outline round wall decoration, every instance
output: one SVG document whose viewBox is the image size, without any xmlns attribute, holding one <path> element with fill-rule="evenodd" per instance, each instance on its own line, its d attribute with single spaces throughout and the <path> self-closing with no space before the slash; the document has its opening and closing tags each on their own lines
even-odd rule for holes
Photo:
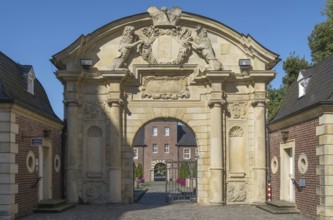
<svg viewBox="0 0 333 220">
<path fill-rule="evenodd" d="M 271 170 L 273 174 L 276 174 L 277 173 L 279 164 L 278 165 L 278 160 L 276 156 L 273 156 L 272 160 L 271 158 Z"/>
<path fill-rule="evenodd" d="M 306 154 L 305 153 L 301 153 L 298 160 L 298 169 L 300 173 L 300 174 L 304 175 L 307 172 L 308 168 L 308 159 Z"/>
<path fill-rule="evenodd" d="M 33 173 L 35 169 L 36 165 L 36 161 L 34 153 L 31 151 L 29 151 L 26 158 L 26 165 L 29 172 L 29 173 Z"/>
<path fill-rule="evenodd" d="M 54 163 L 54 168 L 56 172 L 59 172 L 60 170 L 60 158 L 58 154 L 56 156 L 55 154 Z"/>
</svg>

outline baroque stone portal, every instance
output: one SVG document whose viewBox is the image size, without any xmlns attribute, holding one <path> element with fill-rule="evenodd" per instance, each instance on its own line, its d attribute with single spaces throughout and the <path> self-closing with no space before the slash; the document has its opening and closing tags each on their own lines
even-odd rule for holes
<svg viewBox="0 0 333 220">
<path fill-rule="evenodd" d="M 198 148 L 198 176 L 197 201 L 201 203 L 222 204 L 265 202 L 266 176 L 265 145 L 266 85 L 275 77 L 275 72 L 271 70 L 279 60 L 278 55 L 266 49 L 249 36 L 242 35 L 219 22 L 200 16 L 183 12 L 181 8 L 175 7 L 170 9 L 151 6 L 146 13 L 127 17 L 108 24 L 86 36 L 82 36 L 65 49 L 52 57 L 52 62 L 58 69 L 56 76 L 64 85 L 65 118 L 67 123 L 66 160 L 66 190 L 69 200 L 73 202 L 83 201 L 93 203 L 133 203 L 133 141 L 140 128 L 154 119 L 177 119 L 193 130 Z M 246 69 L 240 68 L 238 59 L 251 59 L 251 67 Z M 84 69 L 77 60 L 92 59 L 92 66 Z M 147 150 L 151 150 L 151 146 L 147 146 Z"/>
</svg>

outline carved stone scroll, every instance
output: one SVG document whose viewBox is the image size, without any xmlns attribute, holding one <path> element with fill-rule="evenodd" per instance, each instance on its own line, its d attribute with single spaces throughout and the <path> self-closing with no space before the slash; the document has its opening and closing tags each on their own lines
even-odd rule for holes
<svg viewBox="0 0 333 220">
<path fill-rule="evenodd" d="M 140 88 L 142 93 L 142 98 L 165 99 L 187 99 L 190 97 L 187 83 L 186 79 L 187 78 L 182 76 L 166 77 L 158 77 L 153 76 L 145 78 L 144 85 Z"/>
</svg>

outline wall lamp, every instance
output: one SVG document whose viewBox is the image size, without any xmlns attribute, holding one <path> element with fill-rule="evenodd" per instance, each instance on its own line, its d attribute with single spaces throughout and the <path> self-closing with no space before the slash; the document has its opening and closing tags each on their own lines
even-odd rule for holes
<svg viewBox="0 0 333 220">
<path fill-rule="evenodd" d="M 50 137 L 51 130 L 43 130 L 43 136 L 46 137 Z"/>
<path fill-rule="evenodd" d="M 290 131 L 281 131 L 282 139 L 283 142 L 286 142 L 288 140 L 289 132 Z"/>
<path fill-rule="evenodd" d="M 81 66 L 85 69 L 89 69 L 92 65 L 92 60 L 90 59 L 81 59 L 80 62 Z"/>
<path fill-rule="evenodd" d="M 246 69 L 250 67 L 251 65 L 251 60 L 249 59 L 239 59 L 239 65 L 241 69 Z"/>
</svg>

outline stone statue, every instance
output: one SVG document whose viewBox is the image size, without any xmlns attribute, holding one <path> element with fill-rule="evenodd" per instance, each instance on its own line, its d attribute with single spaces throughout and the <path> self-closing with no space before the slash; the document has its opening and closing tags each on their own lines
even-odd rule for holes
<svg viewBox="0 0 333 220">
<path fill-rule="evenodd" d="M 210 39 L 208 38 L 206 29 L 200 26 L 197 26 L 196 30 L 197 34 L 194 38 L 194 40 L 190 42 L 189 42 L 192 46 L 193 49 L 197 51 L 200 55 L 202 55 L 208 64 L 206 65 L 206 69 L 209 70 L 221 70 L 222 66 L 221 62 L 216 59 L 215 55 Z"/>
<path fill-rule="evenodd" d="M 147 11 L 149 13 L 153 20 L 153 23 L 154 27 L 172 26 L 176 26 L 177 21 L 179 20 L 182 14 L 182 12 L 181 8 L 177 7 L 174 7 L 169 10 L 168 11 L 166 7 L 162 7 L 161 10 L 154 6 L 152 6 L 148 8 Z"/>
<path fill-rule="evenodd" d="M 111 69 L 113 70 L 119 68 L 124 68 L 126 59 L 128 58 L 130 51 L 132 48 L 140 44 L 142 44 L 142 40 L 135 41 L 136 36 L 134 34 L 134 27 L 132 26 L 126 26 L 123 32 L 122 38 L 120 43 L 119 48 L 120 55 L 117 57 L 113 59 Z"/>
</svg>

